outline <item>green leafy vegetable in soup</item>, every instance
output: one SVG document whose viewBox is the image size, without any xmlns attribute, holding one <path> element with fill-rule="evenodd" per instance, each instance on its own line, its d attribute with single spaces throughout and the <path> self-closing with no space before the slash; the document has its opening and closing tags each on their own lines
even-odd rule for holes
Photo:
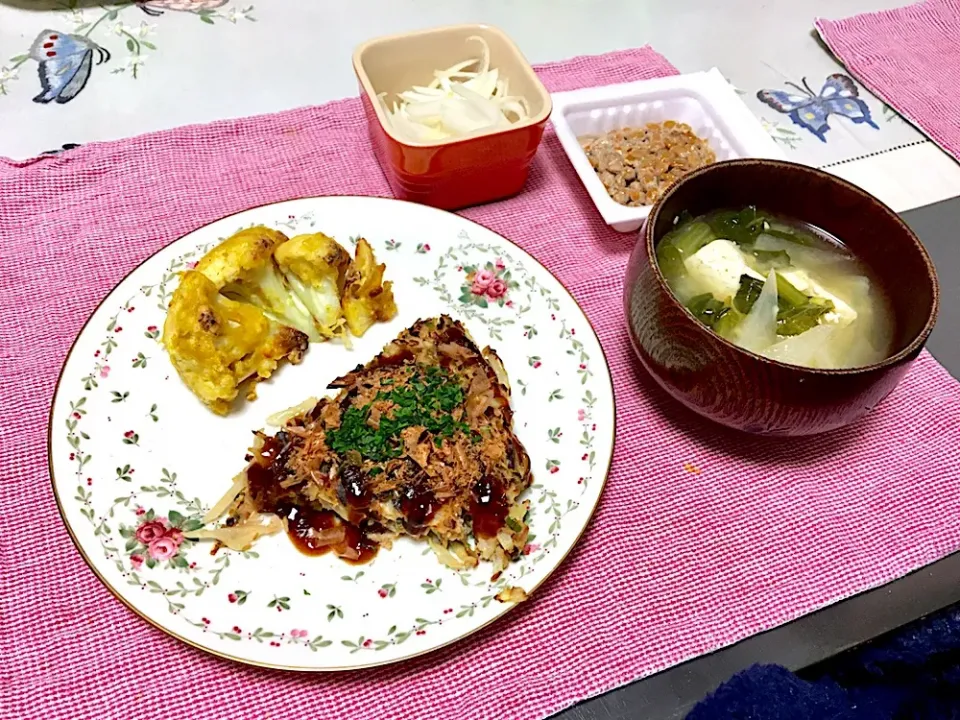
<svg viewBox="0 0 960 720">
<path fill-rule="evenodd" d="M 723 302 L 715 299 L 713 295 L 709 292 L 697 296 L 688 302 L 687 306 L 701 322 L 710 327 L 713 327 L 732 309 Z"/>
<path fill-rule="evenodd" d="M 674 229 L 661 240 L 656 249 L 658 265 L 674 295 L 701 323 L 736 345 L 781 362 L 817 368 L 857 367 L 877 362 L 889 355 L 892 339 L 892 318 L 887 301 L 865 267 L 838 240 L 814 227 L 749 208 L 738 210 L 720 210 L 694 219 L 685 213 L 676 221 Z"/>
<path fill-rule="evenodd" d="M 733 306 L 742 313 L 746 314 L 750 312 L 761 293 L 764 284 L 763 280 L 746 275 L 741 275 L 740 282 L 737 292 L 733 300 Z"/>
</svg>

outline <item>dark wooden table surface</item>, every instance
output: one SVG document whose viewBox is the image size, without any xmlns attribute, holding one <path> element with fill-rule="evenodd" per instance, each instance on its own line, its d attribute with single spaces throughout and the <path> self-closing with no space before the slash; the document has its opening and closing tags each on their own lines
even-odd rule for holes
<svg viewBox="0 0 960 720">
<path fill-rule="evenodd" d="M 956 553 L 902 578 L 716 652 L 689 661 L 596 698 L 581 703 L 555 716 L 555 720 L 670 720 L 683 718 L 698 701 L 735 673 L 755 663 L 775 663 L 797 671 L 960 600 L 960 553 Z M 927 347 L 955 378 L 960 379 L 960 231 L 960 197 L 903 213 L 903 217 L 923 241 L 936 266 L 941 284 L 941 307 L 939 319 Z"/>
</svg>

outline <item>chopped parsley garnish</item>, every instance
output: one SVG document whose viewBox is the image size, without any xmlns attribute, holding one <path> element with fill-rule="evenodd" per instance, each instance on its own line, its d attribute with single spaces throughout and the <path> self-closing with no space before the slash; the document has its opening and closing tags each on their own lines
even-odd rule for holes
<svg viewBox="0 0 960 720">
<path fill-rule="evenodd" d="M 435 445 L 440 446 L 443 438 L 450 438 L 458 431 L 469 431 L 469 425 L 454 420 L 452 412 L 464 403 L 464 389 L 446 370 L 436 366 L 417 367 L 406 384 L 386 391 L 381 390 L 370 404 L 359 407 L 351 406 L 342 414 L 340 427 L 327 432 L 327 443 L 332 450 L 341 454 L 355 450 L 365 458 L 379 463 L 403 455 L 402 431 L 410 427 L 421 426 L 434 436 Z M 379 418 L 379 428 L 373 428 L 368 423 L 373 402 L 388 401 L 393 406 Z"/>
</svg>

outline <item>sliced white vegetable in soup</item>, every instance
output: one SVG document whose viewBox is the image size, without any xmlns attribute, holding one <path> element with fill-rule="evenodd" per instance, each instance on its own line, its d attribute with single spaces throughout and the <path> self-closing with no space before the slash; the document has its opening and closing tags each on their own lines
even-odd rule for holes
<svg viewBox="0 0 960 720">
<path fill-rule="evenodd" d="M 785 363 L 817 368 L 828 367 L 832 364 L 831 339 L 838 330 L 836 325 L 827 324 L 818 326 L 798 335 L 786 338 L 768 347 L 759 353 L 770 359 Z"/>
<path fill-rule="evenodd" d="M 771 271 L 765 281 L 761 292 L 750 311 L 739 325 L 736 336 L 736 343 L 742 347 L 753 352 L 759 352 L 769 347 L 777 341 L 777 329 L 778 295 L 776 273 Z"/>
</svg>

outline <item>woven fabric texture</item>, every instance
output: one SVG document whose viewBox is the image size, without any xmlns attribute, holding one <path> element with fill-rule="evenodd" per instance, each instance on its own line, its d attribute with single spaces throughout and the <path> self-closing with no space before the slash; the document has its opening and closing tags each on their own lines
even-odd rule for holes
<svg viewBox="0 0 960 720">
<path fill-rule="evenodd" d="M 960 42 L 960 0 L 924 0 L 908 7 L 863 14 L 837 21 L 818 19 L 815 26 L 830 49 L 856 78 L 890 106 L 918 127 L 944 150 L 960 162 Z"/>
<path fill-rule="evenodd" d="M 389 194 L 372 154 L 359 99 L 329 105 L 161 132 L 20 163 L 0 162 L 0 307 L 0 394 L 0 656 L 0 717 L 111 720 L 166 718 L 500 720 L 542 718 L 589 697 L 769 628 L 909 572 L 956 549 L 960 540 L 960 386 L 928 355 L 922 354 L 896 392 L 864 422 L 848 430 L 813 439 L 779 442 L 734 435 L 700 420 L 662 394 L 633 361 L 621 313 L 623 268 L 635 236 L 615 233 L 604 226 L 549 128 L 524 192 L 516 198 L 463 212 L 531 251 L 572 291 L 597 330 L 613 374 L 618 412 L 618 448 L 597 516 L 575 550 L 535 597 L 478 635 L 422 659 L 380 669 L 339 675 L 309 676 L 247 667 L 205 655 L 168 637 L 125 609 L 85 566 L 60 521 L 47 472 L 47 414 L 61 364 L 84 320 L 115 283 L 152 252 L 201 225 L 252 206 L 304 196 L 335 194 Z M 542 80 L 553 91 L 672 74 L 673 66 L 646 48 L 540 66 Z"/>
</svg>

